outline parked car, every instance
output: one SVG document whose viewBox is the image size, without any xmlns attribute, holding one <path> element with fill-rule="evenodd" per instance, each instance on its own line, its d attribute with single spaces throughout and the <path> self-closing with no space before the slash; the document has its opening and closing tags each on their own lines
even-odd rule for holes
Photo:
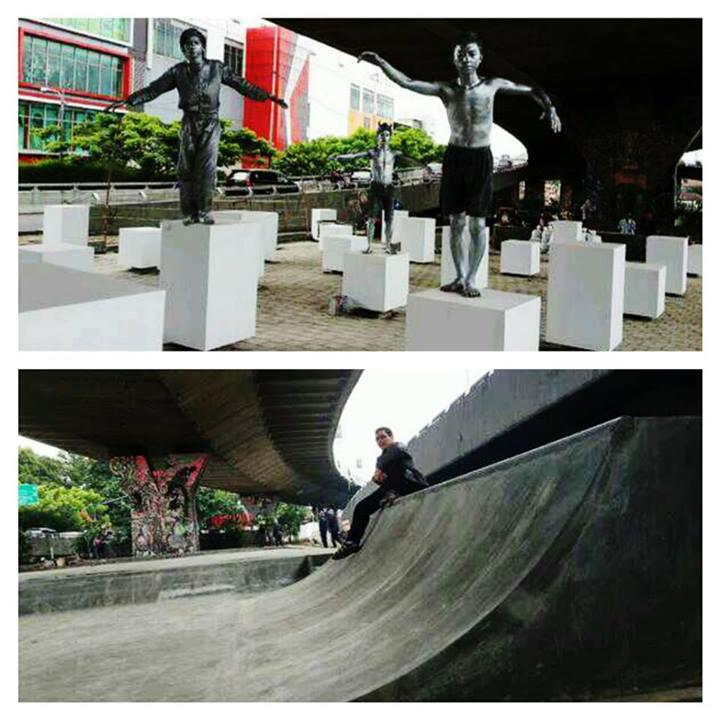
<svg viewBox="0 0 720 720">
<path fill-rule="evenodd" d="M 350 179 L 351 183 L 358 187 L 369 187 L 371 183 L 371 174 L 369 170 L 357 170 L 352 172 Z"/>
<path fill-rule="evenodd" d="M 509 170 L 513 168 L 513 164 L 512 160 L 509 155 L 503 153 L 495 162 L 495 170 L 500 171 Z"/>
<path fill-rule="evenodd" d="M 434 182 L 440 180 L 442 176 L 442 163 L 428 163 L 423 170 L 423 180 L 426 182 Z"/>
<path fill-rule="evenodd" d="M 272 194 L 300 193 L 300 187 L 298 183 L 287 178 L 276 171 L 261 169 L 239 169 L 231 172 L 227 177 L 225 195 L 241 194 L 249 194 L 250 190 L 255 194 Z"/>
<path fill-rule="evenodd" d="M 32 527 L 34 528 L 29 528 L 24 531 L 25 536 L 29 538 L 54 537 L 58 537 L 58 532 L 54 529 L 42 527 Z"/>
</svg>

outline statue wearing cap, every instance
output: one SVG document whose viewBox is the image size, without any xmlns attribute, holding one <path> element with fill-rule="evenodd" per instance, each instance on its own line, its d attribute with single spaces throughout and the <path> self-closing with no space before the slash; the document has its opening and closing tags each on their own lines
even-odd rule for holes
<svg viewBox="0 0 720 720">
<path fill-rule="evenodd" d="M 179 108 L 183 109 L 178 166 L 181 210 L 186 224 L 196 223 L 213 224 L 210 212 L 216 181 L 217 161 L 221 131 L 219 116 L 219 102 L 221 85 L 227 85 L 243 95 L 257 101 L 273 101 L 286 109 L 285 101 L 235 75 L 220 61 L 206 59 L 206 39 L 203 33 L 194 28 L 188 28 L 180 35 L 180 45 L 186 60 L 175 65 L 146 87 L 106 107 L 107 112 L 123 104 L 133 106 L 148 102 L 175 88 L 179 96 Z"/>
</svg>

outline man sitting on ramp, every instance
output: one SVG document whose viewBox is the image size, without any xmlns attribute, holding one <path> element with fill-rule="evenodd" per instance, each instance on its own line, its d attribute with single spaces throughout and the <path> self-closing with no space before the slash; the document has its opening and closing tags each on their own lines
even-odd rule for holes
<svg viewBox="0 0 720 720">
<path fill-rule="evenodd" d="M 360 542 L 367 527 L 371 515 L 380 509 L 390 506 L 400 497 L 427 488 L 428 484 L 421 472 L 415 468 L 412 457 L 404 445 L 394 440 L 392 431 L 386 427 L 380 427 L 375 432 L 375 439 L 382 452 L 378 458 L 372 480 L 380 487 L 359 502 L 353 511 L 352 522 L 347 538 L 342 547 L 333 555 L 333 559 L 341 559 L 359 551 L 361 547 Z"/>
</svg>

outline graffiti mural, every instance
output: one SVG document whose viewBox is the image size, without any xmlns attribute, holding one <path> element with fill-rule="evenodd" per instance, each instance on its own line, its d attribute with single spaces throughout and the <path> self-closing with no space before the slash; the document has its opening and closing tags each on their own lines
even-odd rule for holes
<svg viewBox="0 0 720 720">
<path fill-rule="evenodd" d="M 195 495 L 199 478 L 207 463 L 208 457 L 204 455 L 169 455 L 163 468 L 152 468 L 146 457 L 139 455 L 112 458 L 110 468 L 131 500 L 132 510 L 132 540 L 134 555 L 181 554 L 198 550 L 198 528 Z"/>
</svg>

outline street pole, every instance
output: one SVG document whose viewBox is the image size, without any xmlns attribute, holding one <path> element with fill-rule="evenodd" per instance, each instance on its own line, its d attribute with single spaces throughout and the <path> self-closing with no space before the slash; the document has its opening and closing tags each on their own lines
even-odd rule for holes
<svg viewBox="0 0 720 720">
<path fill-rule="evenodd" d="M 43 86 L 39 90 L 44 93 L 55 93 L 59 98 L 60 102 L 58 118 L 58 124 L 60 128 L 60 138 L 61 144 L 64 140 L 64 123 L 65 101 L 65 96 L 63 92 L 58 89 L 47 86 Z M 61 145 L 60 154 L 61 158 L 64 154 L 64 150 L 62 144 Z"/>
</svg>

